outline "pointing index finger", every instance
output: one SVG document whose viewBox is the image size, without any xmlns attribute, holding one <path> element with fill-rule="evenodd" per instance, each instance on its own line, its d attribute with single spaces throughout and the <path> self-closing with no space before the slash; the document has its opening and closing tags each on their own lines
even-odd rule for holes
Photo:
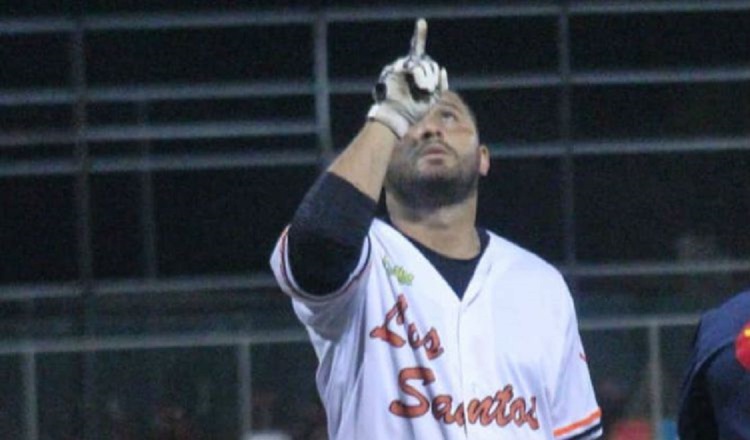
<svg viewBox="0 0 750 440">
<path fill-rule="evenodd" d="M 423 56 L 425 52 L 426 39 L 427 35 L 427 24 L 425 19 L 419 18 L 415 24 L 414 33 L 412 37 L 411 42 L 410 56 L 419 58 Z"/>
</svg>

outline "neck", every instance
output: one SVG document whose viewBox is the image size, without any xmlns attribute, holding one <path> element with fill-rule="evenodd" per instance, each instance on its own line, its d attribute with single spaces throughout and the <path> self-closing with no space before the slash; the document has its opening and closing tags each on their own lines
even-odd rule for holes
<svg viewBox="0 0 750 440">
<path fill-rule="evenodd" d="M 387 196 L 386 201 L 391 221 L 398 230 L 432 250 L 448 257 L 459 259 L 467 259 L 475 257 L 480 251 L 480 241 L 475 227 L 477 201 L 476 194 L 457 204 L 428 209 L 416 209 L 408 207 L 391 197 Z"/>
</svg>

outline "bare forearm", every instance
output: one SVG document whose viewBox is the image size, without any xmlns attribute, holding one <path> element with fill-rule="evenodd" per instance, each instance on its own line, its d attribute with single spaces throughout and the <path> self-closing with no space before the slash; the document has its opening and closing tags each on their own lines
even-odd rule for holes
<svg viewBox="0 0 750 440">
<path fill-rule="evenodd" d="M 328 170 L 352 184 L 359 190 L 375 201 L 379 199 L 389 161 L 397 138 L 389 128 L 378 122 L 368 121 L 349 145 L 336 159 L 331 165 Z"/>
</svg>

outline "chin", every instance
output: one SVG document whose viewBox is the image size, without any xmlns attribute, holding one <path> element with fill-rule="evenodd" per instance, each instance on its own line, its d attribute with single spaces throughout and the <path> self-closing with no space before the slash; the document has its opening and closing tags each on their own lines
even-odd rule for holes
<svg viewBox="0 0 750 440">
<path fill-rule="evenodd" d="M 418 180 L 424 182 L 449 181 L 454 179 L 456 177 L 451 173 L 447 172 L 444 170 L 434 170 L 427 170 L 423 171 L 418 174 Z"/>
<path fill-rule="evenodd" d="M 448 177 L 456 174 L 455 170 L 451 167 L 442 162 L 439 163 L 423 163 L 418 167 L 417 172 L 420 177 L 425 176 L 444 176 Z"/>
</svg>

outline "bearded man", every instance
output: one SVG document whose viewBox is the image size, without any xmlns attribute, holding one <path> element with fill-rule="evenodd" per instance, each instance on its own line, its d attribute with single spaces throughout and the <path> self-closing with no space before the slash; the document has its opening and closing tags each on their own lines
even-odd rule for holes
<svg viewBox="0 0 750 440">
<path fill-rule="evenodd" d="M 448 89 L 447 72 L 425 54 L 426 22 L 418 20 L 409 54 L 384 67 L 374 91 L 375 99 L 363 127 L 308 192 L 274 250 L 270 263 L 282 290 L 291 296 L 296 314 L 307 329 L 319 360 L 316 384 L 327 413 L 328 435 L 331 440 L 472 439 L 591 439 L 601 436 L 600 411 L 596 401 L 578 329 L 572 298 L 560 273 L 534 254 L 476 225 L 478 182 L 490 169 L 490 152 L 480 139 L 475 116 L 461 97 Z M 386 195 L 387 218 L 375 218 L 381 191 Z"/>
</svg>

